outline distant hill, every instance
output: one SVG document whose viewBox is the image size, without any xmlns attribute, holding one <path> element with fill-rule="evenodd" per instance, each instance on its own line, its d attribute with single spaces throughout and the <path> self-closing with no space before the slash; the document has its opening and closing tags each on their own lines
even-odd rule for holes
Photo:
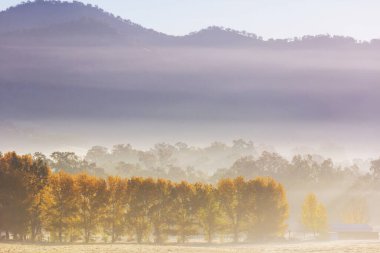
<svg viewBox="0 0 380 253">
<path fill-rule="evenodd" d="M 90 19 L 105 23 L 116 30 L 121 33 L 148 33 L 152 34 L 157 33 L 152 30 L 144 28 L 128 20 L 124 20 L 111 14 L 106 12 L 99 8 L 91 5 L 86 5 L 79 2 L 68 2 L 52 1 L 36 0 L 38 1 L 24 3 L 0 12 L 0 21 L 1 25 L 0 30 L 1 33 L 12 31 L 17 31 L 22 30 L 33 29 L 60 24 L 67 23 L 77 20 L 85 19 Z"/>
<path fill-rule="evenodd" d="M 306 36 L 300 39 L 292 40 L 271 40 L 265 41 L 261 38 L 253 34 L 220 27 L 210 27 L 190 34 L 185 36 L 171 36 L 149 29 L 143 27 L 128 20 L 123 19 L 92 5 L 86 5 L 80 2 L 62 2 L 58 1 L 36 0 L 38 1 L 24 3 L 0 12 L 0 35 L 7 35 L 8 41 L 16 42 L 11 37 L 21 39 L 21 35 L 27 37 L 37 37 L 46 42 L 52 40 L 47 40 L 43 37 L 59 36 L 64 37 L 81 35 L 81 37 L 97 35 L 100 39 L 101 37 L 118 34 L 119 38 L 115 41 L 137 45 L 141 45 L 194 46 L 230 46 L 239 47 L 244 46 L 277 47 L 293 47 L 298 48 L 309 47 L 331 47 L 335 48 L 359 46 L 353 38 L 336 36 L 332 37 L 328 35 L 312 36 Z"/>
<path fill-rule="evenodd" d="M 55 36 L 68 37 L 73 35 L 77 37 L 80 35 L 84 37 L 89 35 L 93 38 L 94 34 L 100 38 L 111 35 L 119 35 L 120 39 L 124 39 L 133 42 L 145 43 L 143 41 L 152 42 L 169 36 L 146 28 L 108 13 L 97 7 L 77 2 L 73 2 L 47 1 L 39 0 L 32 2 L 28 2 L 8 9 L 0 13 L 0 34 L 4 34 L 10 37 L 15 36 L 19 38 L 23 35 L 27 37 L 38 37 L 42 39 L 45 37 Z"/>
</svg>

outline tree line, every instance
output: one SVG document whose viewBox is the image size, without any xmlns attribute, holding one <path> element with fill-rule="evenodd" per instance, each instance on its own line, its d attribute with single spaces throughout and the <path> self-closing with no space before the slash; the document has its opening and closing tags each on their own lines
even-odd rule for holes
<svg viewBox="0 0 380 253">
<path fill-rule="evenodd" d="M 125 177 L 139 176 L 144 177 L 158 177 L 176 181 L 185 180 L 191 182 L 203 181 L 204 182 L 215 183 L 222 178 L 243 176 L 248 179 L 252 179 L 258 176 L 270 176 L 283 183 L 288 187 L 301 188 L 305 186 L 324 187 L 334 185 L 338 182 L 352 182 L 367 176 L 374 179 L 379 178 L 380 164 L 377 160 L 369 161 L 357 160 L 351 165 L 339 165 L 330 159 L 326 159 L 319 155 L 295 155 L 289 160 L 277 153 L 269 151 L 265 147 L 255 146 L 252 142 L 243 140 L 234 140 L 231 146 L 220 142 L 215 142 L 203 148 L 189 146 L 185 143 L 178 143 L 174 145 L 160 143 L 148 150 L 138 150 L 129 145 L 115 145 L 112 150 L 99 146 L 92 147 L 82 159 L 73 152 L 54 152 L 48 157 L 38 153 L 53 169 L 60 169 L 70 173 L 86 172 L 92 175 L 103 177 L 114 175 Z M 368 176 L 363 172 L 368 171 Z"/>
<path fill-rule="evenodd" d="M 134 177 L 124 178 L 113 176 L 105 178 L 93 176 L 86 173 L 70 174 L 61 170 L 53 173 L 42 156 L 21 155 L 11 152 L 0 156 L 0 231 L 5 232 L 5 239 L 32 240 L 47 240 L 54 242 L 73 242 L 82 241 L 88 243 L 100 238 L 114 242 L 127 238 L 139 243 L 146 242 L 165 243 L 171 236 L 176 237 L 178 242 L 185 243 L 192 236 L 203 235 L 207 242 L 213 242 L 217 236 L 231 237 L 234 242 L 245 240 L 251 241 L 282 238 L 287 228 L 288 204 L 284 187 L 280 183 L 269 177 L 263 177 L 247 180 L 241 177 L 221 179 L 216 184 L 180 182 L 173 182 L 167 179 Z"/>
</svg>

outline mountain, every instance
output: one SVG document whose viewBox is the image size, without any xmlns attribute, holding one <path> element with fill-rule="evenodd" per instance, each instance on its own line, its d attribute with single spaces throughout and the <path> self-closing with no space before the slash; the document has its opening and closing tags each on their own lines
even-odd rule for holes
<svg viewBox="0 0 380 253">
<path fill-rule="evenodd" d="M 263 41 L 253 34 L 249 34 L 240 32 L 235 30 L 223 28 L 221 27 L 213 26 L 190 34 L 182 37 L 181 39 L 183 44 L 202 46 L 207 46 L 211 47 L 216 46 L 253 46 L 263 44 Z"/>
<path fill-rule="evenodd" d="M 306 36 L 300 39 L 292 40 L 272 40 L 264 41 L 259 37 L 253 34 L 215 26 L 198 31 L 185 36 L 171 36 L 149 29 L 143 27 L 130 21 L 115 16 L 95 6 L 90 5 L 86 5 L 80 2 L 66 2 L 46 0 L 35 0 L 37 1 L 24 3 L 0 12 L 0 33 L 3 43 L 7 42 L 12 43 L 25 42 L 25 37 L 35 43 L 37 38 L 44 42 L 51 41 L 52 36 L 68 37 L 73 36 L 81 42 L 84 42 L 78 37 L 86 37 L 91 32 L 102 40 L 112 34 L 118 35 L 118 39 L 112 41 L 133 45 L 154 45 L 177 46 L 199 46 L 258 47 L 305 47 L 331 47 L 336 48 L 357 46 L 358 44 L 354 39 L 347 37 L 322 35 L 318 36 Z M 71 37 L 70 42 L 74 42 Z M 3 39 L 7 36 L 7 40 Z"/>
<path fill-rule="evenodd" d="M 76 2 L 68 3 L 70 2 L 50 1 L 39 0 L 32 2 L 28 2 L 8 9 L 0 13 L 0 33 L 8 37 L 8 40 L 14 36 L 18 38 L 22 35 L 28 38 L 33 36 L 40 38 L 55 36 L 68 37 L 72 35 L 84 37 L 90 35 L 97 35 L 100 39 L 101 37 L 118 34 L 120 41 L 122 38 L 125 42 L 138 43 L 153 42 L 158 40 L 167 38 L 168 36 L 150 29 L 147 29 L 128 20 L 117 17 L 94 6 Z"/>
<path fill-rule="evenodd" d="M 175 140 L 181 139 L 181 135 L 206 126 L 212 129 L 230 127 L 227 133 L 242 133 L 243 126 L 250 132 L 258 131 L 260 124 L 265 131 L 279 128 L 285 121 L 289 126 L 276 132 L 281 133 L 289 131 L 288 137 L 304 132 L 319 132 L 323 123 L 350 126 L 360 123 L 372 128 L 378 125 L 380 87 L 377 82 L 380 78 L 380 45 L 378 41 L 360 42 L 348 37 L 321 35 L 288 40 L 264 40 L 256 35 L 220 27 L 211 27 L 183 36 L 170 36 L 141 26 L 108 13 L 96 7 L 76 2 L 72 3 L 42 0 L 18 5 L 0 13 L 0 121 L 27 123 L 54 133 L 59 126 L 48 126 L 48 122 L 60 122 L 61 134 L 70 134 L 84 128 L 83 137 L 90 129 L 95 131 L 88 139 L 95 140 L 107 132 L 115 132 L 100 124 L 135 126 L 138 133 L 149 128 L 151 132 L 168 130 Z M 337 135 L 345 131 L 324 131 L 320 134 Z M 0 123 L 0 139 L 11 138 L 1 134 L 1 127 Z M 144 122 L 145 129 L 138 122 Z M 191 130 L 179 130 L 187 127 Z M 43 140 L 50 140 L 50 135 Z"/>
<path fill-rule="evenodd" d="M 106 24 L 113 28 L 122 34 L 160 34 L 150 29 L 147 29 L 128 20 L 124 20 L 111 14 L 106 12 L 99 8 L 91 5 L 86 5 L 77 1 L 71 2 L 50 1 L 42 0 L 38 0 L 33 2 L 29 2 L 12 7 L 0 13 L 0 21 L 1 25 L 0 29 L 0 33 L 3 33 L 13 31 L 33 29 L 60 24 L 68 23 L 76 20 L 87 19 L 97 20 Z"/>
</svg>

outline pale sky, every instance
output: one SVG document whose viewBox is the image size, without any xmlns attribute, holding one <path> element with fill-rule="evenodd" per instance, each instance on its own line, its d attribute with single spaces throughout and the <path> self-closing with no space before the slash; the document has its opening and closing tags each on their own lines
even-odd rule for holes
<svg viewBox="0 0 380 253">
<path fill-rule="evenodd" d="M 373 38 L 380 38 L 380 0 L 374 0 L 83 0 L 83 2 L 97 5 L 105 10 L 142 25 L 168 34 L 181 35 L 212 25 L 223 26 L 239 30 L 245 30 L 267 38 L 290 38 L 296 36 L 322 34 L 348 35 L 361 40 L 369 40 Z M 4 9 L 21 2 L 20 0 L 0 0 L 0 9 Z"/>
</svg>

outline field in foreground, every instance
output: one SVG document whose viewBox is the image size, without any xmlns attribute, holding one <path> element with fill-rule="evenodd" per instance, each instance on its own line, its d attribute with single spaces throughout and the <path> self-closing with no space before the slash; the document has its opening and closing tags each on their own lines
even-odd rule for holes
<svg viewBox="0 0 380 253">
<path fill-rule="evenodd" d="M 169 252 L 174 253 L 207 253 L 211 252 L 240 253 L 299 253 L 317 253 L 321 252 L 326 253 L 354 253 L 376 253 L 380 252 L 380 241 L 350 241 L 348 242 L 334 242 L 312 243 L 276 244 L 278 245 L 250 245 L 228 246 L 212 246 L 208 247 L 202 246 L 164 246 L 142 245 L 125 245 L 121 244 L 111 245 L 104 244 L 90 245 L 41 245 L 19 244 L 0 244 L 0 253 L 74 253 L 129 253 L 165 253 Z"/>
</svg>

